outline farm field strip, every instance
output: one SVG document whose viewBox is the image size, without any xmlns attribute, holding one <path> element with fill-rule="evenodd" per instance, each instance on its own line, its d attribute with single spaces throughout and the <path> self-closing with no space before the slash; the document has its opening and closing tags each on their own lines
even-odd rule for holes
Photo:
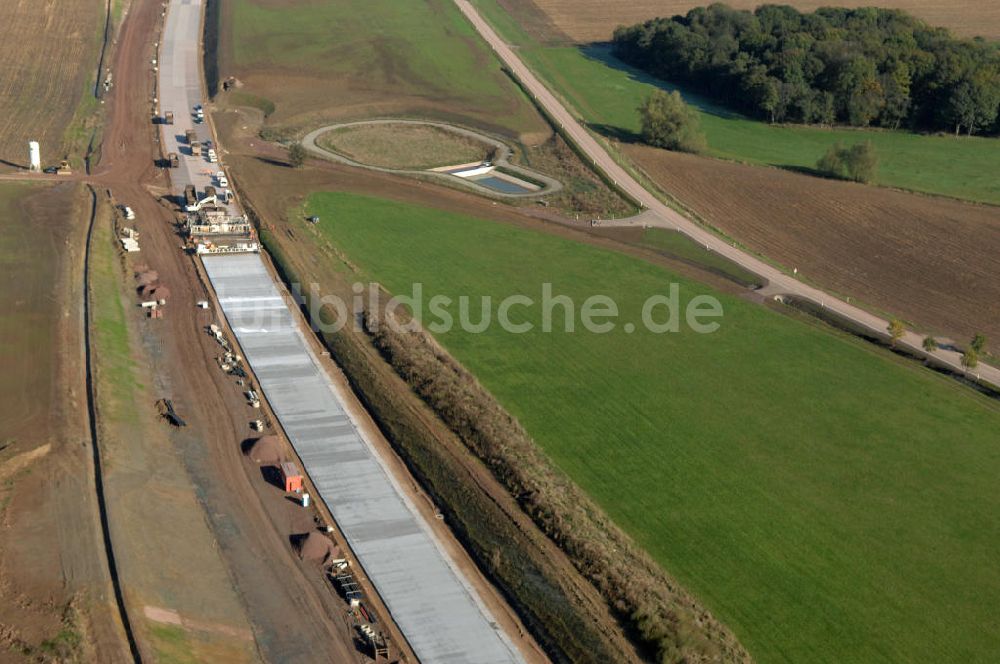
<svg viewBox="0 0 1000 664">
<path fill-rule="evenodd" d="M 41 143 L 44 164 L 58 163 L 70 137 L 67 132 L 79 108 L 84 114 L 95 109 L 94 104 L 80 104 L 89 96 L 92 103 L 92 83 L 98 65 L 107 5 L 101 0 L 4 0 L 4 19 L 0 24 L 0 166 L 28 166 L 27 142 L 34 139 Z"/>
<path fill-rule="evenodd" d="M 627 2 L 608 2 L 604 0 L 504 0 L 516 7 L 529 6 L 545 15 L 557 29 L 571 39 L 584 42 L 609 40 L 617 25 L 629 25 L 657 17 L 667 17 L 685 13 L 693 8 L 710 4 L 704 0 L 631 0 Z M 874 6 L 907 11 L 932 25 L 945 27 L 964 37 L 983 36 L 987 38 L 1000 38 L 1000 6 L 975 0 L 880 0 L 876 3 L 866 0 L 840 0 L 834 4 L 827 0 L 789 0 L 784 3 L 795 7 L 801 11 L 809 11 L 828 6 L 861 7 Z M 764 2 L 760 0 L 728 0 L 724 3 L 734 8 L 752 10 Z"/>
<path fill-rule="evenodd" d="M 608 334 L 542 332 L 537 307 L 517 310 L 514 322 L 533 322 L 535 330 L 515 336 L 494 325 L 482 333 L 442 332 L 436 336 L 519 419 L 547 453 L 672 574 L 731 627 L 759 661 L 972 660 L 996 649 L 996 619 L 988 609 L 1000 595 L 1000 577 L 988 560 L 1000 537 L 988 515 L 1000 507 L 992 485 L 1000 460 L 994 433 L 1000 421 L 996 404 L 918 366 L 807 321 L 792 320 L 754 304 L 720 294 L 644 262 L 568 240 L 443 211 L 347 194 L 314 194 L 306 211 L 337 222 L 319 229 L 359 267 L 361 278 L 377 280 L 395 294 L 409 294 L 414 280 L 422 282 L 425 295 L 472 296 L 474 321 L 478 319 L 478 297 L 536 296 L 543 282 L 578 303 L 595 292 L 612 296 L 623 313 L 636 313 L 645 297 L 679 282 L 683 302 L 705 292 L 721 299 L 725 312 L 721 330 L 710 335 L 628 333 L 620 326 Z"/>
<path fill-rule="evenodd" d="M 629 158 L 704 220 L 757 252 L 798 270 L 800 276 L 882 311 L 893 312 L 914 327 L 940 340 L 951 339 L 963 343 L 977 333 L 985 333 L 989 339 L 1000 339 L 1000 317 L 994 304 L 1000 300 L 1000 214 L 995 208 L 946 199 L 922 197 L 896 191 L 715 160 L 629 144 L 622 149 Z"/>
</svg>

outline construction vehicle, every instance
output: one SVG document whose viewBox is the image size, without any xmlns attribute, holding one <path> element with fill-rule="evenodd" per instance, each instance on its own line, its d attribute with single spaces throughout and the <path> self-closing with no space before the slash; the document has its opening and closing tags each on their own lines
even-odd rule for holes
<svg viewBox="0 0 1000 664">
<path fill-rule="evenodd" d="M 200 156 L 202 152 L 201 149 L 201 144 L 194 130 L 187 130 L 185 134 L 185 138 L 191 150 L 191 154 L 195 156 Z"/>
<path fill-rule="evenodd" d="M 163 120 L 164 124 L 170 125 L 174 125 L 174 115 L 172 111 L 166 111 L 163 116 Z"/>
<path fill-rule="evenodd" d="M 72 171 L 68 161 L 66 160 L 62 160 L 56 170 L 56 175 L 71 175 Z"/>
<path fill-rule="evenodd" d="M 170 168 L 179 168 L 179 158 L 177 153 L 168 153 L 167 160 Z"/>
<path fill-rule="evenodd" d="M 172 402 L 168 399 L 161 399 L 156 403 L 159 413 L 173 425 L 178 427 L 182 427 L 186 426 L 186 422 L 178 415 L 174 409 Z"/>
<path fill-rule="evenodd" d="M 187 185 L 185 188 L 184 193 L 185 211 L 196 211 L 198 208 L 198 200 L 195 185 Z"/>
</svg>

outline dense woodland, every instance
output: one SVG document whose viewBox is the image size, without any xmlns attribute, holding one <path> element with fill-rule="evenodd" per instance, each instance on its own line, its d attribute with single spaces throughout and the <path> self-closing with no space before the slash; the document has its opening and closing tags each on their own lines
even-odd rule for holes
<svg viewBox="0 0 1000 664">
<path fill-rule="evenodd" d="M 1000 107 L 1000 45 L 979 40 L 957 40 L 945 29 L 931 27 L 902 11 L 871 8 L 853 9 L 825 8 L 806 15 L 789 6 L 764 5 L 751 13 L 716 4 L 691 10 L 687 15 L 656 19 L 615 31 L 614 47 L 617 57 L 662 79 L 682 83 L 740 111 L 773 122 L 843 124 L 976 133 L 997 133 Z"/>
</svg>

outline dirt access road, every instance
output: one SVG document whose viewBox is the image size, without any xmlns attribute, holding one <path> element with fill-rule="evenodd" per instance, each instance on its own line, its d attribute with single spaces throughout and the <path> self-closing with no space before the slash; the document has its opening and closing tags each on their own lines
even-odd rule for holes
<svg viewBox="0 0 1000 664">
<path fill-rule="evenodd" d="M 151 122 L 153 73 L 149 65 L 160 30 L 163 5 L 155 0 L 134 0 L 121 33 L 113 66 L 116 84 L 107 100 L 109 113 L 100 165 L 88 180 L 134 208 L 142 244 L 141 260 L 172 290 L 164 318 L 147 327 L 145 346 L 160 359 L 152 366 L 159 371 L 145 382 L 159 389 L 168 389 L 189 425 L 182 433 L 172 432 L 168 436 L 186 467 L 189 482 L 193 483 L 231 582 L 251 627 L 259 656 L 268 661 L 350 662 L 359 660 L 349 629 L 338 614 L 339 600 L 331 594 L 318 570 L 305 566 L 294 555 L 287 539 L 297 524 L 281 517 L 273 501 L 285 501 L 263 492 L 262 480 L 243 464 L 239 443 L 249 435 L 247 405 L 239 392 L 213 364 L 218 347 L 202 330 L 206 322 L 195 303 L 207 297 L 192 260 L 181 251 L 172 209 L 160 199 L 169 190 L 166 175 L 155 166 L 159 153 L 156 128 Z M 132 533 L 114 538 L 113 547 L 127 557 L 131 538 L 141 538 L 151 524 L 132 524 Z M 164 595 L 200 593 L 198 570 L 192 570 L 183 587 L 164 589 Z M 123 578 L 128 613 L 134 624 L 149 613 L 128 598 L 129 578 Z M 139 570 L 147 583 L 155 582 L 156 569 Z M 187 541 L 175 541 L 172 546 L 187 547 Z"/>
<path fill-rule="evenodd" d="M 675 211 L 650 192 L 622 167 L 582 124 L 528 68 L 511 47 L 507 45 L 467 0 L 454 0 L 460 9 L 532 96 L 538 102 L 595 166 L 632 199 L 651 212 L 649 224 L 680 231 L 703 246 L 716 252 L 767 281 L 763 294 L 788 296 L 813 303 L 856 325 L 869 330 L 878 337 L 887 338 L 887 320 L 843 301 L 819 289 L 806 284 L 738 248 Z M 963 372 L 960 353 L 942 348 L 928 354 L 922 347 L 923 337 L 908 330 L 897 344 L 916 354 L 958 372 Z M 1000 386 L 1000 369 L 981 363 L 973 372 L 977 377 L 995 386 Z"/>
</svg>

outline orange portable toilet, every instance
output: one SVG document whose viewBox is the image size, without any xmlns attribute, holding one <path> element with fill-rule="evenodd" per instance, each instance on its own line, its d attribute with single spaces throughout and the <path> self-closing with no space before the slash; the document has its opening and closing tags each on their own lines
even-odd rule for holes
<svg viewBox="0 0 1000 664">
<path fill-rule="evenodd" d="M 284 462 L 280 464 L 280 469 L 286 492 L 298 492 L 303 490 L 303 477 L 295 463 L 291 462 Z"/>
</svg>

